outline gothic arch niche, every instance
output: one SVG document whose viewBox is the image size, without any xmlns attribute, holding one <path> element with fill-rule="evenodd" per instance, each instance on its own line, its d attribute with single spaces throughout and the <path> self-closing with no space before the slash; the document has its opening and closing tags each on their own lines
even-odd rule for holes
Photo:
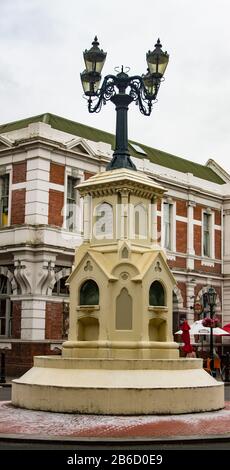
<svg viewBox="0 0 230 470">
<path fill-rule="evenodd" d="M 86 316 L 84 316 L 78 320 L 78 340 L 81 341 L 97 341 L 99 337 L 99 322 L 97 318 Z"/>
<path fill-rule="evenodd" d="M 116 300 L 116 309 L 115 326 L 116 330 L 131 330 L 132 328 L 132 302 L 133 304 L 132 298 L 129 294 L 127 289 L 123 288 L 118 296 Z"/>
<path fill-rule="evenodd" d="M 160 281 L 155 280 L 151 285 L 149 291 L 149 305 L 152 306 L 165 306 L 166 304 L 165 295 L 165 291 L 163 286 Z"/>
<path fill-rule="evenodd" d="M 120 247 L 118 251 L 119 253 L 119 258 L 122 259 L 127 260 L 129 259 L 131 254 L 130 247 L 126 242 L 124 242 L 121 247 Z"/>
<path fill-rule="evenodd" d="M 81 285 L 80 290 L 80 303 L 79 301 L 80 306 L 89 305 L 99 305 L 99 289 L 97 284 L 94 280 L 90 279 L 88 279 Z"/>
<path fill-rule="evenodd" d="M 148 224 L 146 207 L 142 204 L 137 204 L 134 208 L 134 238 L 137 239 L 147 239 L 148 237 Z"/>
<path fill-rule="evenodd" d="M 126 260 L 129 256 L 128 248 L 126 246 L 122 249 L 121 256 L 122 258 L 126 258 Z"/>
<path fill-rule="evenodd" d="M 104 202 L 95 207 L 94 211 L 95 221 L 93 229 L 95 239 L 112 239 L 113 237 L 113 209 L 112 205 L 106 202 Z"/>
<path fill-rule="evenodd" d="M 160 316 L 160 312 L 166 307 L 166 297 L 165 290 L 161 282 L 156 280 L 150 285 L 149 292 L 149 307 L 156 307 L 158 312 L 156 317 L 150 319 L 148 327 L 149 339 L 151 341 L 166 341 L 166 320 Z"/>
</svg>

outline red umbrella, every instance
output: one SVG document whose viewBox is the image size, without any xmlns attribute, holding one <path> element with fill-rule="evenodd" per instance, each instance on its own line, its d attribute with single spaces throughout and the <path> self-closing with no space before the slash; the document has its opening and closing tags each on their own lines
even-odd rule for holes
<svg viewBox="0 0 230 470">
<path fill-rule="evenodd" d="M 193 348 L 191 344 L 190 343 L 190 335 L 189 333 L 190 327 L 186 320 L 185 319 L 181 327 L 182 333 L 182 339 L 184 343 L 184 345 L 182 349 L 185 353 L 189 353 L 193 351 Z"/>
<path fill-rule="evenodd" d="M 230 323 L 228 324 L 226 324 L 226 325 L 221 328 L 229 333 L 230 333 Z"/>
</svg>

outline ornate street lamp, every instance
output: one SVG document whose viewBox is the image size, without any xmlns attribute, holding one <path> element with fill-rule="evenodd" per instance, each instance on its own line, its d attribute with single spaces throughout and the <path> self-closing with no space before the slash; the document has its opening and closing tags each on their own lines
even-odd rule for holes
<svg viewBox="0 0 230 470">
<path fill-rule="evenodd" d="M 124 72 L 122 65 L 120 72 L 116 75 L 106 75 L 100 88 L 101 76 L 101 72 L 105 62 L 106 57 L 106 53 L 98 47 L 99 43 L 96 36 L 90 49 L 85 51 L 83 54 L 86 69 L 81 74 L 81 79 L 84 93 L 88 99 L 88 109 L 90 113 L 99 112 L 103 104 L 110 100 L 116 105 L 116 138 L 115 149 L 112 160 L 107 166 L 106 171 L 121 168 L 128 168 L 136 171 L 136 167 L 131 160 L 128 148 L 128 136 L 127 115 L 129 104 L 134 101 L 139 107 L 141 113 L 147 116 L 151 114 L 153 103 L 156 99 L 161 82 L 169 60 L 169 55 L 162 51 L 162 47 L 159 38 L 153 51 L 146 54 L 146 58 L 148 67 L 147 74 L 140 76 L 130 76 Z"/>
<path fill-rule="evenodd" d="M 210 287 L 207 292 L 207 298 L 208 304 L 210 308 L 210 320 L 211 318 L 210 327 L 210 358 L 211 362 L 210 363 L 210 368 L 212 372 L 213 370 L 213 326 L 213 318 L 214 310 L 216 303 L 217 294 L 214 288 L 212 287 Z"/>
</svg>

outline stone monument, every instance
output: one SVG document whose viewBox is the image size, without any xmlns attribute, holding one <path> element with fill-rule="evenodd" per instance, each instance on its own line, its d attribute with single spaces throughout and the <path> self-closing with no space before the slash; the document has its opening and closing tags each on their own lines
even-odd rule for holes
<svg viewBox="0 0 230 470">
<path fill-rule="evenodd" d="M 70 324 L 68 341 L 64 342 L 61 356 L 34 357 L 34 367 L 19 379 L 13 381 L 12 398 L 13 405 L 31 409 L 64 412 L 131 415 L 138 414 L 174 414 L 217 410 L 224 407 L 224 385 L 213 378 L 202 368 L 202 359 L 180 358 L 178 344 L 173 341 L 172 330 L 172 296 L 175 280 L 167 264 L 165 254 L 157 244 L 157 201 L 161 199 L 165 191 L 159 184 L 143 173 L 126 168 L 118 168 L 96 174 L 77 187 L 84 200 L 84 241 L 76 252 L 74 269 L 68 280 L 70 291 Z"/>
</svg>

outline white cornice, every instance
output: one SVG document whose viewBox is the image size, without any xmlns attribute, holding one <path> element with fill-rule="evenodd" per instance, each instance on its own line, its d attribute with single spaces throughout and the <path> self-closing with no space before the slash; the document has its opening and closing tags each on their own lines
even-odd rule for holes
<svg viewBox="0 0 230 470">
<path fill-rule="evenodd" d="M 149 198 L 155 195 L 162 195 L 166 190 L 155 181 L 140 171 L 132 171 L 128 169 L 123 168 L 118 170 L 106 171 L 102 172 L 95 175 L 78 185 L 78 189 L 81 195 L 90 194 L 95 196 L 105 194 L 111 194 L 115 192 L 127 190 L 128 191 L 132 190 L 132 192 L 139 193 L 141 192 L 143 196 Z"/>
</svg>

